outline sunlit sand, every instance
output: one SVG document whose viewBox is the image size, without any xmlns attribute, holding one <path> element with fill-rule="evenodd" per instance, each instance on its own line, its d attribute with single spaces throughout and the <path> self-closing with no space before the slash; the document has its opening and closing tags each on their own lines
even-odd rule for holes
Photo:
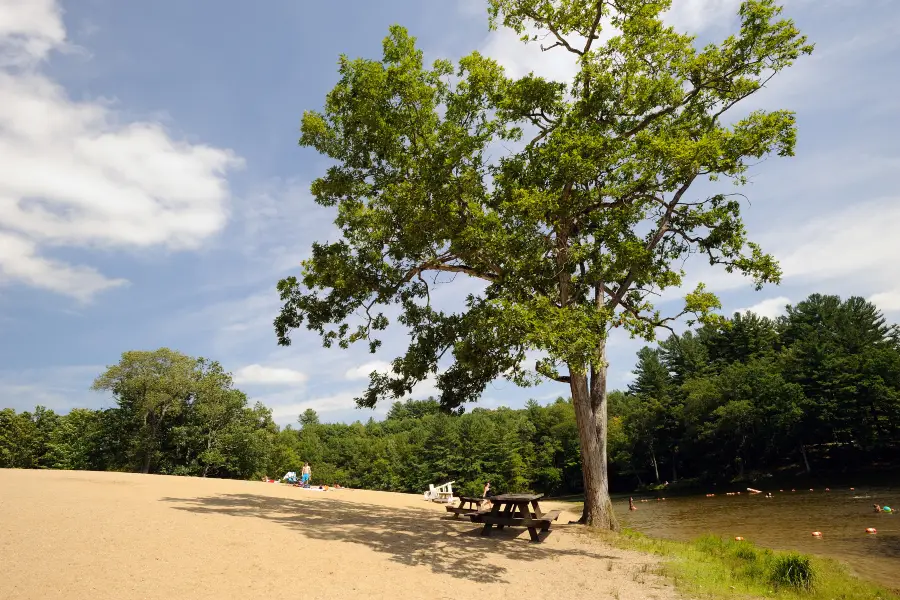
<svg viewBox="0 0 900 600">
<path fill-rule="evenodd" d="M 525 529 L 506 530 L 481 538 L 478 527 L 465 519 L 449 520 L 443 508 L 414 495 L 352 490 L 315 493 L 278 484 L 114 473 L 0 470 L 0 595 L 4 600 L 45 599 L 150 599 L 357 598 L 452 599 L 478 597 L 638 598 L 677 598 L 670 583 L 652 575 L 652 557 L 610 548 L 579 534 L 579 527 L 563 525 L 575 515 L 563 513 L 543 544 L 530 543 Z"/>
</svg>

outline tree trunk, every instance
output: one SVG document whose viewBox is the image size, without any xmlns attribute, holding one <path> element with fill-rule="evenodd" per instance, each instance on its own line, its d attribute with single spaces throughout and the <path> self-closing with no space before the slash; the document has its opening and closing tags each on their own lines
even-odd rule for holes
<svg viewBox="0 0 900 600">
<path fill-rule="evenodd" d="M 806 451 L 805 445 L 801 443 L 800 448 L 801 455 L 804 463 L 805 469 L 807 474 L 811 474 L 811 468 L 808 459 Z"/>
<path fill-rule="evenodd" d="M 603 382 L 604 392 L 597 403 L 592 402 L 593 398 L 588 388 L 588 377 L 584 374 L 579 374 L 570 369 L 570 387 L 574 405 L 581 446 L 581 452 L 585 499 L 583 513 L 579 523 L 605 529 L 618 530 L 619 526 L 614 514 L 608 488 L 608 468 L 606 450 L 607 411 L 605 389 L 605 376 Z"/>
<path fill-rule="evenodd" d="M 656 484 L 660 484 L 660 480 L 657 460 L 656 459 L 655 452 L 651 446 L 650 453 L 651 464 L 653 468 L 655 479 Z"/>
<path fill-rule="evenodd" d="M 677 473 L 677 452 L 673 451 L 672 456 L 672 482 L 674 483 L 678 480 Z"/>
<path fill-rule="evenodd" d="M 152 448 L 148 448 L 145 454 L 142 466 L 141 474 L 148 474 L 150 469 L 152 457 Z"/>
</svg>

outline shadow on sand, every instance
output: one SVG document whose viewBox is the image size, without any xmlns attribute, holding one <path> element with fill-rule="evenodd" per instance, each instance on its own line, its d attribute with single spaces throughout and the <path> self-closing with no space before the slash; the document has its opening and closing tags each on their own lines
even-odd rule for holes
<svg viewBox="0 0 900 600">
<path fill-rule="evenodd" d="M 501 566 L 486 564 L 486 557 L 499 555 L 508 559 L 526 561 L 553 560 L 568 556 L 580 556 L 599 559 L 614 559 L 619 558 L 583 550 L 560 549 L 529 542 L 527 534 L 521 527 L 492 532 L 490 537 L 480 537 L 481 526 L 475 526 L 467 520 L 442 517 L 433 511 L 413 508 L 391 508 L 330 498 L 311 500 L 282 498 L 250 494 L 226 494 L 208 497 L 186 498 L 164 498 L 160 501 L 172 503 L 174 509 L 205 514 L 216 514 L 263 519 L 279 523 L 308 538 L 322 540 L 335 540 L 359 544 L 389 555 L 391 560 L 408 566 L 429 566 L 433 572 L 482 583 L 507 582 L 504 578 L 507 569 Z"/>
</svg>

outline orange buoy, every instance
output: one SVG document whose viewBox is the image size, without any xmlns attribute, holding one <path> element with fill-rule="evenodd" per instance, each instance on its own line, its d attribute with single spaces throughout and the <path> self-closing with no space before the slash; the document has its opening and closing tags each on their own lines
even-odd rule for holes
<svg viewBox="0 0 900 600">
<path fill-rule="evenodd" d="M 813 537 L 822 537 L 822 532 L 818 531 L 815 531 L 811 533 Z"/>
<path fill-rule="evenodd" d="M 736 541 L 744 541 L 745 538 L 743 537 L 738 536 L 733 539 Z"/>
<path fill-rule="evenodd" d="M 867 528 L 866 531 L 866 533 L 870 534 L 874 534 L 878 532 L 877 531 L 875 528 Z"/>
</svg>

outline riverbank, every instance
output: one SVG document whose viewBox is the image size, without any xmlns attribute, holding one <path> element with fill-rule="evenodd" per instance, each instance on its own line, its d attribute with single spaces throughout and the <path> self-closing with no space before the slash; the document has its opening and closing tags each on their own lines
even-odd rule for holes
<svg viewBox="0 0 900 600">
<path fill-rule="evenodd" d="M 763 548 L 743 540 L 730 540 L 714 536 L 705 536 L 690 542 L 681 542 L 651 538 L 629 529 L 620 534 L 592 531 L 586 534 L 622 549 L 636 550 L 661 557 L 664 561 L 656 574 L 670 578 L 681 592 L 687 595 L 708 598 L 763 598 L 819 600 L 900 600 L 900 592 L 860 579 L 849 572 L 845 565 L 833 560 L 794 552 L 778 552 Z"/>
<path fill-rule="evenodd" d="M 683 597 L 661 573 L 662 558 L 579 535 L 583 528 L 564 524 L 578 515 L 563 514 L 544 543 L 530 544 L 527 533 L 517 528 L 482 537 L 478 527 L 465 520 L 447 519 L 444 509 L 415 495 L 353 490 L 318 492 L 259 482 L 96 472 L 0 470 L 0 559 L 4 600 L 64 599 L 69 600 L 149 600 L 321 598 L 383 598 L 426 599 L 481 597 L 561 597 L 584 600 L 601 598 L 673 600 Z"/>
</svg>

